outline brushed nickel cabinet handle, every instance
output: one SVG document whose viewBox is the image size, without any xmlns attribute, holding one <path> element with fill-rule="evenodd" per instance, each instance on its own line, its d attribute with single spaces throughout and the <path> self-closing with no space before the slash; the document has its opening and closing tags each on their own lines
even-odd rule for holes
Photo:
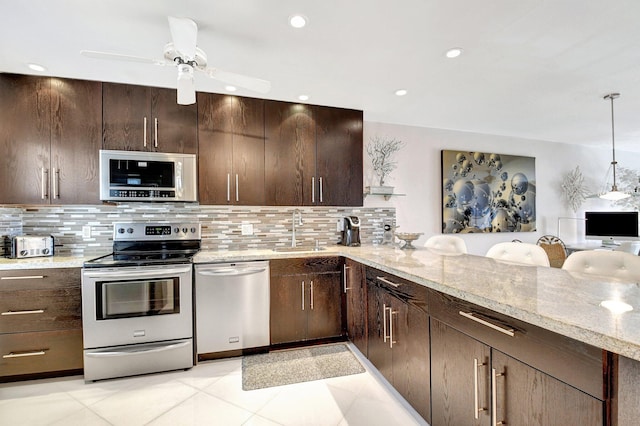
<svg viewBox="0 0 640 426">
<path fill-rule="evenodd" d="M 323 203 L 323 178 L 321 177 L 319 177 L 319 202 L 322 203 Z"/>
<path fill-rule="evenodd" d="M 313 279 L 310 283 L 310 309 L 313 310 L 314 308 L 314 284 Z"/>
<path fill-rule="evenodd" d="M 147 118 L 146 115 L 143 119 L 143 147 L 147 148 Z"/>
<path fill-rule="evenodd" d="M 398 342 L 394 341 L 393 333 L 393 315 L 397 315 L 398 311 L 393 311 L 391 307 L 389 307 L 389 333 L 390 349 L 393 349 L 393 344 Z"/>
<path fill-rule="evenodd" d="M 19 315 L 32 314 L 40 314 L 44 313 L 44 309 L 38 309 L 34 310 L 30 310 L 12 311 L 8 311 L 0 313 L 0 315 L 5 316 Z"/>
<path fill-rule="evenodd" d="M 504 373 L 497 373 L 495 368 L 492 368 L 492 381 L 491 385 L 492 401 L 492 414 L 491 412 L 492 419 L 491 424 L 494 426 L 506 424 L 506 422 L 502 421 L 497 422 L 497 387 L 496 383 L 497 377 L 505 376 Z"/>
<path fill-rule="evenodd" d="M 154 147 L 157 148 L 158 146 L 158 120 L 157 116 L 154 120 Z"/>
<path fill-rule="evenodd" d="M 16 358 L 22 357 L 39 356 L 44 355 L 46 354 L 45 350 L 40 350 L 38 351 L 27 352 L 19 353 L 13 353 L 6 354 L 2 356 L 3 359 Z"/>
<path fill-rule="evenodd" d="M 60 177 L 60 169 L 53 168 L 52 171 L 53 176 L 52 177 L 52 198 L 55 199 L 59 199 L 60 197 L 59 191 Z"/>
<path fill-rule="evenodd" d="M 301 302 L 301 307 L 304 312 L 305 308 L 305 283 L 303 280 L 301 283 L 301 295 L 302 293 Z"/>
<path fill-rule="evenodd" d="M 227 175 L 227 202 L 230 202 L 230 180 L 231 178 L 229 172 Z"/>
<path fill-rule="evenodd" d="M 351 268 L 345 264 L 344 266 L 343 264 L 343 292 L 346 293 L 346 292 L 351 289 L 347 287 L 347 270 Z"/>
<path fill-rule="evenodd" d="M 41 199 L 44 199 L 43 200 L 48 198 L 48 183 L 49 179 L 48 178 L 49 170 L 44 168 L 41 168 Z"/>
<path fill-rule="evenodd" d="M 391 282 L 384 277 L 380 276 L 375 277 L 380 281 L 387 284 L 392 286 L 396 288 L 400 287 L 401 284 Z"/>
<path fill-rule="evenodd" d="M 386 313 L 387 309 L 386 304 L 383 304 L 383 342 L 386 343 L 387 341 L 388 336 L 387 335 L 387 326 Z"/>
<path fill-rule="evenodd" d="M 472 312 L 467 312 L 459 311 L 459 314 L 464 317 L 495 330 L 514 338 L 515 330 L 512 328 L 507 329 L 491 323 L 485 320 L 478 317 Z"/>
<path fill-rule="evenodd" d="M 479 407 L 478 383 L 478 367 L 487 365 L 484 363 L 479 363 L 478 359 L 474 357 L 474 374 L 473 372 L 474 378 L 474 417 L 476 420 L 479 419 L 479 413 L 487 409 Z"/>
<path fill-rule="evenodd" d="M 239 202 L 239 177 L 237 173 L 235 176 L 235 190 L 236 202 Z"/>
<path fill-rule="evenodd" d="M 25 276 L 5 277 L 0 277 L 0 280 L 8 280 L 8 281 L 12 280 L 16 280 L 35 279 L 44 279 L 45 277 L 46 276 L 38 275 L 33 275 L 29 276 Z"/>
<path fill-rule="evenodd" d="M 315 177 L 312 177 L 312 203 L 315 203 Z"/>
</svg>

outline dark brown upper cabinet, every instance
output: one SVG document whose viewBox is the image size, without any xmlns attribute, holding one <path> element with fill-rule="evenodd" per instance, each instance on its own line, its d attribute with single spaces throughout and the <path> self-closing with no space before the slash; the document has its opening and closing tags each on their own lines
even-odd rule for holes
<svg viewBox="0 0 640 426">
<path fill-rule="evenodd" d="M 265 154 L 264 140 L 264 100 L 209 93 L 197 93 L 198 110 L 199 176 L 199 198 L 201 204 L 228 205 L 265 205 L 264 192 Z"/>
<path fill-rule="evenodd" d="M 177 105 L 176 89 L 171 89 L 112 83 L 103 83 L 103 148 L 115 150 L 150 151 L 195 154 L 197 149 L 197 104 L 187 105 Z"/>
<path fill-rule="evenodd" d="M 265 188 L 267 205 L 344 206 L 361 206 L 363 202 L 362 185 L 363 181 L 362 136 L 362 128 L 363 120 L 362 111 L 297 104 L 275 101 L 265 101 Z"/>
<path fill-rule="evenodd" d="M 98 151 L 101 145 L 100 132 L 102 127 L 101 110 L 101 83 L 77 80 L 22 75 L 0 74 L 0 148 L 3 154 L 0 158 L 0 204 L 99 204 L 98 175 Z"/>
</svg>

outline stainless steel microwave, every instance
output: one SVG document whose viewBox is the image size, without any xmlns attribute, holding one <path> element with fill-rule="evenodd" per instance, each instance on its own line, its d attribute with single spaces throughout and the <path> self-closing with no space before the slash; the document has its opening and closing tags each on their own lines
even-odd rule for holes
<svg viewBox="0 0 640 426">
<path fill-rule="evenodd" d="M 105 150 L 100 150 L 99 157 L 100 179 L 100 199 L 106 201 L 171 201 L 192 202 L 197 201 L 197 175 L 196 156 L 191 154 Z"/>
</svg>

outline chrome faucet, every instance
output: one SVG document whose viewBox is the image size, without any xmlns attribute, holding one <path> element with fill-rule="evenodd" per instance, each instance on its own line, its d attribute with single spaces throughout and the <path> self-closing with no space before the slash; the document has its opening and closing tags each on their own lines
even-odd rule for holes
<svg viewBox="0 0 640 426">
<path fill-rule="evenodd" d="M 298 218 L 297 223 L 298 227 L 303 225 L 302 217 L 302 213 L 299 209 L 295 209 L 293 212 L 292 217 L 292 238 L 291 247 L 296 247 L 296 213 L 298 214 Z"/>
</svg>

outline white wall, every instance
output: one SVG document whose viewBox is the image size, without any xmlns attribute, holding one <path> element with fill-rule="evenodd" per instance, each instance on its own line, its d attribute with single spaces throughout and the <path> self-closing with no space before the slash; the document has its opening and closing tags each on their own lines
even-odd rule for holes
<svg viewBox="0 0 640 426">
<path fill-rule="evenodd" d="M 387 185 L 395 186 L 395 192 L 407 195 L 394 197 L 387 201 L 378 196 L 367 196 L 364 203 L 365 207 L 390 206 L 396 207 L 397 224 L 403 232 L 424 232 L 423 236 L 414 245 L 422 245 L 428 236 L 441 233 L 441 149 L 488 152 L 535 157 L 537 192 L 536 198 L 537 232 L 474 234 L 463 234 L 470 253 L 484 255 L 489 247 L 497 242 L 519 239 L 524 242 L 535 243 L 540 236 L 547 234 L 558 235 L 558 217 L 584 217 L 584 210 L 621 209 L 599 199 L 588 199 L 575 214 L 562 198 L 561 184 L 565 175 L 579 166 L 585 178 L 585 183 L 595 192 L 602 188 L 611 159 L 611 148 L 596 149 L 573 145 L 482 134 L 369 122 L 364 122 L 364 141 L 365 147 L 373 136 L 387 136 L 402 140 L 407 145 L 396 157 L 399 166 L 392 174 Z M 560 236 L 567 244 L 582 241 L 582 222 L 562 219 L 561 223 Z M 640 170 L 640 153 L 628 153 L 617 151 L 618 167 Z M 377 184 L 371 169 L 371 164 L 365 148 L 364 158 L 364 178 L 365 186 Z"/>
</svg>

